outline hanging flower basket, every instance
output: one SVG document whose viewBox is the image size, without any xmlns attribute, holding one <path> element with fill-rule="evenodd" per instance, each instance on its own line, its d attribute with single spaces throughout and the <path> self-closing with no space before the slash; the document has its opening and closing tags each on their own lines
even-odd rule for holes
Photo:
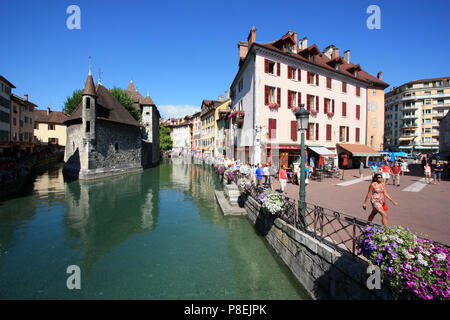
<svg viewBox="0 0 450 320">
<path fill-rule="evenodd" d="M 334 115 L 334 113 L 332 112 L 327 112 L 327 114 L 328 118 L 332 118 Z"/>
<path fill-rule="evenodd" d="M 292 107 L 292 109 L 291 109 L 294 114 L 300 110 L 300 107 L 296 106 L 298 107 Z"/>
<path fill-rule="evenodd" d="M 316 116 L 318 113 L 318 111 L 316 110 L 311 110 L 310 113 L 312 116 Z"/>
<path fill-rule="evenodd" d="M 268 108 L 272 110 L 276 110 L 281 107 L 280 106 L 278 103 L 269 103 L 268 107 L 270 107 Z"/>
</svg>

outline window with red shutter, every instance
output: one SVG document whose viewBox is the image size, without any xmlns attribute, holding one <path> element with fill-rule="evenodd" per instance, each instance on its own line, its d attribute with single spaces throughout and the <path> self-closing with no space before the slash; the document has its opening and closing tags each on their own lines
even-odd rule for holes
<svg viewBox="0 0 450 320">
<path fill-rule="evenodd" d="M 298 103 L 299 108 L 301 104 L 301 92 L 298 92 L 297 95 Z"/>
<path fill-rule="evenodd" d="M 306 140 L 310 140 L 310 125 L 312 124 L 308 124 L 307 130 L 306 133 Z"/>
<path fill-rule="evenodd" d="M 316 85 L 319 86 L 319 76 L 320 75 L 316 74 Z"/>
<path fill-rule="evenodd" d="M 356 88 L 356 96 L 360 96 L 360 88 L 358 85 Z"/>
<path fill-rule="evenodd" d="M 311 95 L 307 94 L 307 110 L 310 111 L 311 103 Z"/>
<path fill-rule="evenodd" d="M 280 69 L 280 64 L 278 61 L 277 66 L 277 76 L 280 76 L 280 72 L 281 68 Z"/>
<path fill-rule="evenodd" d="M 267 59 L 265 59 L 265 73 L 269 73 L 269 60 Z"/>
<path fill-rule="evenodd" d="M 293 141 L 297 141 L 297 122 L 295 121 L 291 121 L 291 138 Z"/>
<path fill-rule="evenodd" d="M 332 126 L 331 124 L 327 124 L 326 129 L 326 139 L 327 141 L 331 141 L 332 131 Z"/>
<path fill-rule="evenodd" d="M 277 88 L 277 102 L 280 107 L 281 107 L 281 88 Z"/>
<path fill-rule="evenodd" d="M 342 116 L 346 116 L 346 102 L 342 102 Z"/>
<path fill-rule="evenodd" d="M 346 127 L 346 142 L 349 142 L 349 127 Z"/>
<path fill-rule="evenodd" d="M 316 96 L 316 111 L 319 112 L 319 96 Z"/>
<path fill-rule="evenodd" d="M 287 91 L 288 95 L 288 108 L 291 108 L 291 91 L 289 90 Z"/>
<path fill-rule="evenodd" d="M 358 142 L 359 142 L 360 129 L 358 128 L 356 128 L 355 141 Z"/>
<path fill-rule="evenodd" d="M 269 139 L 275 139 L 276 137 L 276 119 L 269 119 Z"/>
<path fill-rule="evenodd" d="M 334 115 L 335 111 L 335 101 L 333 98 L 332 103 L 332 112 Z"/>
<path fill-rule="evenodd" d="M 297 72 L 298 81 L 301 81 L 301 69 L 299 68 L 298 67 Z"/>
<path fill-rule="evenodd" d="M 327 99 L 324 97 L 324 113 L 325 115 L 328 111 Z"/>
<path fill-rule="evenodd" d="M 311 82 L 311 74 L 308 70 L 307 75 L 307 83 L 310 84 Z"/>
<path fill-rule="evenodd" d="M 343 134 L 344 130 L 344 128 L 345 127 L 341 126 L 339 128 L 339 140 L 340 142 L 344 142 L 344 132 Z"/>
<path fill-rule="evenodd" d="M 269 103 L 269 86 L 265 85 L 265 105 L 268 105 Z"/>
<path fill-rule="evenodd" d="M 356 105 L 356 118 L 359 119 L 360 119 L 360 105 Z"/>
<path fill-rule="evenodd" d="M 291 66 L 288 66 L 287 69 L 287 78 L 290 79 L 291 79 Z"/>
<path fill-rule="evenodd" d="M 346 87 L 346 82 L 342 82 L 342 90 L 345 94 L 346 90 L 347 92 Z"/>
<path fill-rule="evenodd" d="M 316 141 L 319 140 L 319 123 L 316 123 L 315 137 Z"/>
<path fill-rule="evenodd" d="M 327 88 L 331 89 L 331 78 L 327 77 Z"/>
</svg>

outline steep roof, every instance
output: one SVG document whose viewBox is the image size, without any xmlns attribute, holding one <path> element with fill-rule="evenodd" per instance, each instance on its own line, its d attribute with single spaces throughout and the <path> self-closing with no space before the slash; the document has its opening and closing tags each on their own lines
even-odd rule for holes
<svg viewBox="0 0 450 320">
<path fill-rule="evenodd" d="M 9 86 L 12 88 L 16 88 L 12 83 L 7 80 L 7 79 L 0 75 L 0 80 L 4 82 Z"/>
<path fill-rule="evenodd" d="M 114 97 L 107 88 L 100 84 L 97 84 L 96 88 L 97 96 L 97 119 L 102 120 L 109 121 L 122 124 L 134 126 L 141 126 L 139 122 L 134 119 L 131 115 Z M 71 122 L 78 119 L 82 119 L 82 103 L 80 103 L 70 116 L 67 118 L 65 122 Z"/>
<path fill-rule="evenodd" d="M 136 89 L 134 85 L 132 80 L 131 80 L 126 90 L 125 91 L 129 94 L 132 99 L 134 103 L 142 103 L 140 102 L 144 100 L 144 98 Z"/>
<path fill-rule="evenodd" d="M 93 78 L 91 74 L 89 74 L 85 83 L 84 90 L 83 88 L 82 95 L 86 95 L 97 96 L 97 95 L 94 83 Z"/>
<path fill-rule="evenodd" d="M 56 111 L 51 111 L 51 109 L 48 115 L 48 110 L 40 110 L 36 109 L 33 111 L 34 117 L 34 122 L 41 123 L 46 123 L 63 124 L 68 118 L 68 116 L 62 112 Z"/>
</svg>

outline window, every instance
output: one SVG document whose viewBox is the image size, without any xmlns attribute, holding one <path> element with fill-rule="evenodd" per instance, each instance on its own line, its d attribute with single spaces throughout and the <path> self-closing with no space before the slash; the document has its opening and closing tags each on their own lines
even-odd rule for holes
<svg viewBox="0 0 450 320">
<path fill-rule="evenodd" d="M 90 121 L 86 121 L 86 129 L 85 127 L 86 133 L 88 133 L 90 132 Z"/>
<path fill-rule="evenodd" d="M 327 77 L 327 88 L 330 89 L 332 88 L 332 79 L 329 77 Z"/>
<path fill-rule="evenodd" d="M 276 63 L 267 59 L 265 59 L 265 73 L 267 73 L 275 75 L 275 71 L 276 71 L 278 76 L 280 75 L 280 63 Z"/>
<path fill-rule="evenodd" d="M 309 123 L 308 126 L 308 128 L 306 134 L 306 139 L 309 140 L 314 140 L 316 136 L 318 139 L 318 124 L 313 123 Z"/>
<path fill-rule="evenodd" d="M 297 92 L 288 90 L 288 108 L 290 108 L 296 106 L 300 104 L 300 101 L 297 101 Z"/>
<path fill-rule="evenodd" d="M 360 105 L 356 105 L 356 119 L 358 119 L 359 121 L 360 117 Z"/>
<path fill-rule="evenodd" d="M 13 125 L 16 125 L 16 118 L 13 118 Z"/>
<path fill-rule="evenodd" d="M 291 140 L 296 141 L 297 141 L 297 122 L 295 121 L 291 121 Z"/>
<path fill-rule="evenodd" d="M 375 97 L 377 90 L 376 89 L 373 89 L 373 94 Z"/>
<path fill-rule="evenodd" d="M 339 141 L 342 142 L 348 142 L 349 140 L 349 127 L 344 126 L 340 126 L 339 129 Z"/>
<path fill-rule="evenodd" d="M 119 146 L 117 141 L 114 145 L 115 152 L 118 152 L 119 150 Z"/>
<path fill-rule="evenodd" d="M 89 109 L 90 107 L 90 99 L 88 96 L 86 99 L 86 108 Z"/>
<path fill-rule="evenodd" d="M 296 79 L 296 75 L 297 69 L 290 66 L 289 65 L 287 69 L 288 71 L 288 79 L 296 80 L 294 79 Z"/>
<path fill-rule="evenodd" d="M 376 111 L 377 110 L 377 106 L 376 102 L 372 102 L 372 111 Z"/>
<path fill-rule="evenodd" d="M 48 124 L 48 130 L 55 130 L 55 124 Z"/>
<path fill-rule="evenodd" d="M 326 139 L 327 141 L 331 141 L 332 137 L 332 126 L 331 124 L 327 124 L 326 127 Z"/>
<path fill-rule="evenodd" d="M 342 92 L 345 93 L 347 92 L 347 83 L 346 82 L 342 82 Z"/>
<path fill-rule="evenodd" d="M 360 94 L 360 87 L 358 86 L 356 86 L 356 96 L 358 96 L 359 98 Z"/>
<path fill-rule="evenodd" d="M 359 142 L 360 140 L 360 128 L 355 128 L 355 142 Z"/>
<path fill-rule="evenodd" d="M 374 148 L 374 138 L 373 134 L 370 138 L 370 144 L 371 148 Z"/>
<path fill-rule="evenodd" d="M 342 102 L 342 116 L 345 117 L 346 117 L 346 102 Z"/>
<path fill-rule="evenodd" d="M 319 110 L 319 96 L 307 95 L 307 110 L 310 111 L 312 110 L 318 112 Z"/>
<path fill-rule="evenodd" d="M 328 99 L 329 98 L 324 98 L 324 114 L 330 113 L 328 112 L 334 113 L 334 100 Z"/>
<path fill-rule="evenodd" d="M 269 122 L 268 125 L 269 131 L 268 133 L 269 139 L 276 139 L 276 119 L 270 119 L 269 117 L 268 122 Z"/>
<path fill-rule="evenodd" d="M 276 102 L 279 106 L 281 103 L 281 88 L 270 87 L 266 85 L 265 88 L 265 105 L 269 105 L 270 103 L 274 103 Z"/>
<path fill-rule="evenodd" d="M 377 120 L 378 119 L 374 118 L 372 120 L 372 128 L 376 128 L 377 126 Z"/>
<path fill-rule="evenodd" d="M 311 72 L 308 71 L 307 78 L 307 83 L 310 84 L 314 84 L 314 81 L 316 86 L 319 86 L 319 75 L 317 73 Z"/>
</svg>

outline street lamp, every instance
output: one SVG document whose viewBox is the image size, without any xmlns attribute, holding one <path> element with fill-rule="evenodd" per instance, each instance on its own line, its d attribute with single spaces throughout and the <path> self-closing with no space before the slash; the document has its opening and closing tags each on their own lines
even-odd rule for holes
<svg viewBox="0 0 450 320">
<path fill-rule="evenodd" d="M 306 195 L 305 188 L 305 133 L 308 128 L 309 122 L 309 118 L 310 112 L 305 109 L 302 103 L 299 110 L 295 114 L 297 122 L 297 130 L 301 130 L 301 158 L 300 177 L 299 200 L 299 211 L 302 223 L 304 227 L 306 227 L 305 212 L 306 205 L 305 198 Z"/>
</svg>

